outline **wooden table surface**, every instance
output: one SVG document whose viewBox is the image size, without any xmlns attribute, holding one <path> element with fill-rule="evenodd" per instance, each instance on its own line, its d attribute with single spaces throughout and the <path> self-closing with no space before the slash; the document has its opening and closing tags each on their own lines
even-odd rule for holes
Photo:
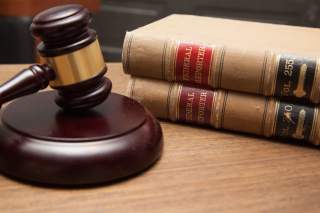
<svg viewBox="0 0 320 213">
<path fill-rule="evenodd" d="M 33 212 L 72 212 L 76 213 L 81 212 L 157 212 L 161 213 L 178 212 L 300 212 L 320 212 L 320 150 L 315 148 L 274 141 L 238 134 L 169 123 L 161 122 L 163 130 L 165 146 L 162 158 L 153 168 L 136 177 L 125 181 L 93 188 L 73 189 L 45 188 L 17 182 L 0 175 L 0 212 Z M 128 79 L 122 72 L 121 64 L 108 64 L 109 70 L 108 75 L 113 82 L 113 92 L 124 93 Z M 1 65 L 0 70 L 0 78 L 2 83 L 25 66 L 21 65 Z"/>
</svg>

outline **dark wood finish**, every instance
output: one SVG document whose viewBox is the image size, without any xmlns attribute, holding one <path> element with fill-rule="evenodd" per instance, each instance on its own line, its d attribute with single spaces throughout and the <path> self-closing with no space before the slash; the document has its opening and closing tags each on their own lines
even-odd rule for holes
<svg viewBox="0 0 320 213">
<path fill-rule="evenodd" d="M 38 50 L 42 56 L 55 56 L 64 54 L 69 53 L 82 48 L 88 45 L 96 40 L 96 32 L 88 27 L 88 26 L 92 19 L 89 10 L 80 5 L 74 4 L 64 5 L 51 8 L 41 12 L 34 17 L 30 28 L 34 36 L 39 38 L 43 42 L 38 45 Z"/>
<path fill-rule="evenodd" d="M 50 80 L 54 79 L 54 72 L 51 68 L 46 65 L 33 65 L 25 69 L 0 86 L 0 106 L 5 103 L 19 97 L 34 93 L 38 91 L 47 87 Z"/>
<path fill-rule="evenodd" d="M 100 73 L 86 80 L 55 88 L 59 92 L 45 92 L 23 97 L 8 105 L 3 112 L 0 130 L 0 171 L 10 176 L 37 183 L 64 185 L 96 184 L 126 177 L 137 173 L 151 166 L 161 155 L 163 143 L 161 127 L 155 118 L 137 102 L 124 96 L 110 93 L 112 85 L 111 81 L 103 75 L 107 72 L 106 66 Z M 59 56 L 83 48 L 96 40 L 96 33 L 87 27 L 91 20 L 91 16 L 88 10 L 79 5 L 67 5 L 49 9 L 36 16 L 31 27 L 32 32 L 42 40 L 38 47 L 39 52 L 45 56 Z M 55 72 L 46 65 L 33 65 L 0 87 L 0 103 L 35 92 L 48 86 L 49 81 L 55 79 Z M 56 103 L 64 109 L 59 108 L 54 102 L 54 96 L 57 96 Z"/>
<path fill-rule="evenodd" d="M 92 19 L 89 10 L 80 5 L 74 4 L 52 7 L 36 15 L 30 28 L 34 36 L 38 37 L 42 41 L 38 46 L 39 53 L 43 56 L 57 56 L 69 53 L 80 49 L 94 42 L 97 38 L 96 32 L 88 27 Z M 103 78 L 103 76 L 107 70 L 107 67 L 99 73 L 99 75 L 85 81 L 75 84 L 56 88 L 59 92 L 56 101 L 58 105 L 66 109 L 71 110 L 89 108 L 97 105 L 104 101 L 110 92 L 112 84 L 108 79 Z"/>
<path fill-rule="evenodd" d="M 88 111 L 70 113 L 62 110 L 54 103 L 53 98 L 56 92 L 43 92 L 37 94 L 24 97 L 13 102 L 4 111 L 2 117 L 2 125 L 0 129 L 1 140 L 0 147 L 0 170 L 7 175 L 39 183 L 46 183 L 62 185 L 69 185 L 101 183 L 125 177 L 140 172 L 150 166 L 159 158 L 162 148 L 162 135 L 160 126 L 156 119 L 134 100 L 117 94 L 111 94 L 107 100 L 98 106 Z"/>
<path fill-rule="evenodd" d="M 76 84 L 68 86 L 56 88 L 58 90 L 58 94 L 56 95 L 55 102 L 61 107 L 66 110 L 79 110 L 88 109 L 95 106 L 100 104 L 107 98 L 111 91 L 112 86 L 112 82 L 107 78 L 103 76 L 105 72 L 101 72 L 99 75 L 93 78 L 86 81 L 80 82 Z"/>
</svg>

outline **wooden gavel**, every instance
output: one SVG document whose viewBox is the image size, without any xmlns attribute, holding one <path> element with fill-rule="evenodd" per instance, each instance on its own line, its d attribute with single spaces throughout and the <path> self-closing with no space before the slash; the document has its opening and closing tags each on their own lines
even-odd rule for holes
<svg viewBox="0 0 320 213">
<path fill-rule="evenodd" d="M 65 185 L 76 185 L 102 183 L 136 174 L 150 167 L 161 155 L 163 144 L 163 138 L 160 124 L 149 111 L 136 101 L 122 95 L 111 92 L 112 82 L 104 76 L 107 70 L 97 38 L 96 32 L 88 27 L 91 17 L 89 11 L 80 5 L 71 4 L 50 8 L 36 15 L 31 26 L 31 30 L 34 36 L 40 38 L 41 42 L 38 46 L 38 51 L 44 64 L 33 65 L 24 70 L 0 87 L 0 104 L 4 103 L 18 97 L 33 93 L 45 88 L 49 85 L 59 92 L 47 91 L 20 98 L 13 101 L 1 111 L 0 134 L 0 172 L 11 176 L 38 183 Z M 94 107 L 90 110 L 82 110 Z M 57 104 L 53 103 L 53 98 Z"/>
<path fill-rule="evenodd" d="M 91 15 L 89 11 L 80 5 L 69 5 L 50 9 L 36 15 L 30 28 L 34 36 L 40 38 L 41 42 L 37 48 L 39 53 L 45 64 L 37 64 L 23 70 L 0 87 L 0 105 L 21 96 L 27 95 L 38 91 L 45 88 L 49 85 L 59 92 L 55 100 L 58 105 L 64 109 L 71 110 L 84 109 L 96 106 L 105 100 L 108 96 L 111 90 L 112 85 L 111 81 L 104 76 L 107 70 L 99 44 L 96 32 L 87 26 L 91 21 Z"/>
</svg>

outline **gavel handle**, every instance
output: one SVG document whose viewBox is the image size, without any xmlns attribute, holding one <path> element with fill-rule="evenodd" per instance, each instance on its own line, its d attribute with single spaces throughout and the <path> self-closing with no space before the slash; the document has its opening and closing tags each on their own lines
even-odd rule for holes
<svg viewBox="0 0 320 213">
<path fill-rule="evenodd" d="M 54 71 L 47 65 L 40 65 L 36 64 L 38 65 L 33 65 L 28 68 L 23 70 L 12 78 L 0 86 L 0 106 L 5 103 L 19 97 L 34 93 L 38 91 L 47 87 L 49 83 L 49 81 L 54 79 L 55 77 Z"/>
</svg>

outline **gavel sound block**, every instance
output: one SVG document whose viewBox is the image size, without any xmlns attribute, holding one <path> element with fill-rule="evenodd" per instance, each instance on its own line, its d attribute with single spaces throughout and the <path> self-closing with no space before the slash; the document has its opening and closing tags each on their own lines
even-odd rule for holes
<svg viewBox="0 0 320 213">
<path fill-rule="evenodd" d="M 107 72 L 95 31 L 87 27 L 91 20 L 91 16 L 88 10 L 79 5 L 65 5 L 49 9 L 35 16 L 31 28 L 33 35 L 40 38 L 42 42 L 38 45 L 38 51 L 46 63 L 42 65 L 33 65 L 23 71 L 0 87 L 0 104 L 19 97 L 2 110 L 2 123 L 0 127 L 0 172 L 10 176 L 33 182 L 63 185 L 73 185 L 99 183 L 126 177 L 142 171 L 149 167 L 160 157 L 163 144 L 161 127 L 155 118 L 142 106 L 134 100 L 111 92 L 111 81 L 103 75 Z M 49 85 L 56 91 L 44 92 L 33 94 Z"/>
</svg>

